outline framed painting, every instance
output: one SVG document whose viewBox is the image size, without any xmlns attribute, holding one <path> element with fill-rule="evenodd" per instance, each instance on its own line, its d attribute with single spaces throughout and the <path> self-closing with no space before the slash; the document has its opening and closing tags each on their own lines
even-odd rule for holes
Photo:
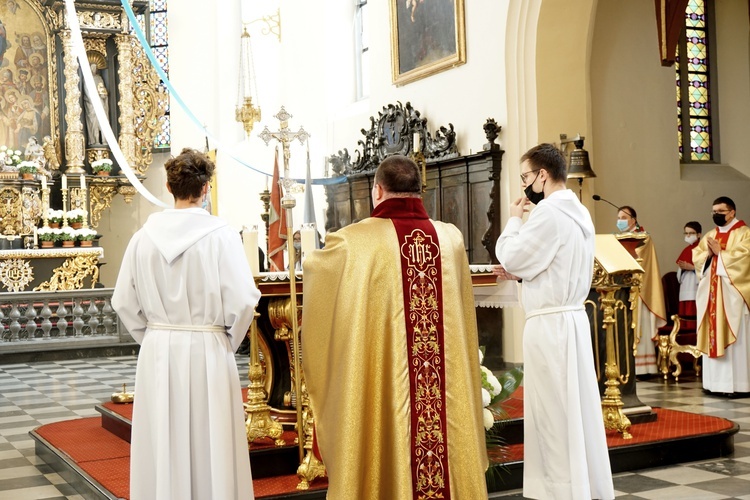
<svg viewBox="0 0 750 500">
<path fill-rule="evenodd" d="M 464 11 L 464 0 L 390 0 L 392 69 L 393 83 L 397 85 L 403 85 L 462 64 L 466 62 Z"/>
</svg>

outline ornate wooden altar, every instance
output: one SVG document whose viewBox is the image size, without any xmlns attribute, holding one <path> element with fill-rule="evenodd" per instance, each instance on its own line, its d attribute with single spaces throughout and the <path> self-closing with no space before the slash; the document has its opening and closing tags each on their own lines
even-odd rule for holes
<svg viewBox="0 0 750 500">
<path fill-rule="evenodd" d="M 3 235 L 31 235 L 45 207 L 70 209 L 79 208 L 87 211 L 87 222 L 93 227 L 97 226 L 103 210 L 109 207 L 114 196 L 119 193 L 129 202 L 136 191 L 121 173 L 115 159 L 110 178 L 94 176 L 91 167 L 93 161 L 110 157 L 109 148 L 98 131 L 98 121 L 92 121 L 91 97 L 82 89 L 79 62 L 74 53 L 70 30 L 65 18 L 65 3 L 61 0 L 20 0 L 0 6 L 3 29 L 2 38 L 10 43 L 0 44 L 0 110 L 4 125 L 0 129 L 0 203 Z M 151 162 L 153 140 L 162 125 L 160 120 L 167 106 L 167 96 L 136 38 L 131 34 L 128 20 L 119 2 L 93 0 L 76 6 L 88 62 L 94 73 L 100 100 L 106 109 L 110 124 L 126 159 L 139 175 L 143 176 Z M 87 189 L 82 193 L 63 192 L 61 176 L 64 172 L 70 177 L 72 190 L 83 188 L 78 176 L 85 175 Z M 19 182 L 19 167 L 36 167 L 29 181 Z M 149 8 L 146 0 L 136 0 L 132 3 L 135 13 L 142 14 Z M 46 207 L 41 206 L 42 176 L 47 181 L 48 195 Z M 62 208 L 64 198 L 72 203 Z M 72 204 L 78 199 L 78 208 Z"/>
<path fill-rule="evenodd" d="M 454 224 L 462 232 L 470 264 L 498 263 L 493 249 L 501 232 L 500 209 L 500 176 L 503 151 L 495 141 L 501 128 L 491 118 L 483 125 L 487 141 L 481 152 L 466 156 L 460 155 L 456 143 L 456 133 L 452 125 L 438 127 L 434 137 L 428 130 L 427 119 L 408 102 L 385 105 L 376 117 L 370 117 L 370 128 L 361 130 L 364 139 L 359 140 L 353 158 L 346 147 L 328 159 L 335 177 L 345 177 L 346 182 L 326 186 L 328 205 L 326 216 L 326 230 L 342 227 L 369 216 L 372 209 L 371 191 L 376 168 L 384 158 L 396 154 L 410 156 L 421 164 L 427 183 L 423 198 L 426 210 L 432 219 Z M 481 345 L 486 346 L 485 364 L 492 369 L 502 369 L 502 311 L 495 308 L 477 308 L 477 318 Z"/>
</svg>

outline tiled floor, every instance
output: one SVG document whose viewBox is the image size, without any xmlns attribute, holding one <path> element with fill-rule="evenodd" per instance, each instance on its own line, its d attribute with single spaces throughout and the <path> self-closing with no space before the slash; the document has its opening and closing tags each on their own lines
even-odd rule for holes
<svg viewBox="0 0 750 500">
<path fill-rule="evenodd" d="M 642 402 L 649 405 L 727 418 L 739 423 L 740 432 L 735 435 L 735 452 L 731 457 L 617 474 L 613 477 L 617 500 L 644 499 L 714 500 L 725 499 L 737 499 L 750 500 L 750 398 L 736 399 L 704 394 L 699 380 L 692 378 L 681 379 L 679 384 L 665 384 L 661 378 L 655 378 L 648 381 L 639 381 L 637 391 Z M 524 498 L 518 490 L 498 495 L 492 498 Z"/>
<path fill-rule="evenodd" d="M 41 424 L 84 416 L 98 416 L 93 405 L 107 400 L 126 383 L 132 390 L 136 360 L 133 356 L 0 365 L 0 500 L 20 500 L 43 499 L 49 500 L 82 499 L 78 494 L 34 454 L 34 444 L 27 432 Z M 750 403 L 750 399 L 731 399 L 703 394 L 699 381 L 687 379 L 676 385 L 672 383 L 666 385 L 659 379 L 639 383 L 638 393 L 643 402 L 652 405 L 730 418 L 739 424 L 742 430 L 735 437 L 735 453 L 732 457 L 615 475 L 614 482 L 618 499 L 741 499 L 750 500 L 750 430 Z M 247 358 L 238 356 L 237 360 L 242 379 L 246 382 Z M 519 490 L 496 495 L 492 498 L 523 498 Z"/>
</svg>

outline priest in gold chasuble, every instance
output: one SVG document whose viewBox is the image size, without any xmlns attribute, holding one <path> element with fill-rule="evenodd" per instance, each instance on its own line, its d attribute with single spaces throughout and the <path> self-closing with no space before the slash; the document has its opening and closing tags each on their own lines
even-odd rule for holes
<svg viewBox="0 0 750 500">
<path fill-rule="evenodd" d="M 709 391 L 725 393 L 750 392 L 750 329 L 750 231 L 745 222 L 736 218 L 736 206 L 730 198 L 721 197 L 715 200 L 712 208 L 714 221 L 718 226 L 707 233 L 693 251 L 693 260 L 699 282 L 696 300 L 698 329 L 697 334 L 697 346 L 703 353 L 703 387 Z"/>
<path fill-rule="evenodd" d="M 327 236 L 325 249 L 311 253 L 304 264 L 304 294 L 302 357 L 307 386 L 316 420 L 317 442 L 329 475 L 329 499 L 479 499 L 487 497 L 484 474 L 488 464 L 483 425 L 477 333 L 469 266 L 461 233 L 452 225 L 430 220 L 422 204 L 420 173 L 415 163 L 403 156 L 391 156 L 377 170 L 373 192 L 374 209 L 371 217 Z"/>
</svg>

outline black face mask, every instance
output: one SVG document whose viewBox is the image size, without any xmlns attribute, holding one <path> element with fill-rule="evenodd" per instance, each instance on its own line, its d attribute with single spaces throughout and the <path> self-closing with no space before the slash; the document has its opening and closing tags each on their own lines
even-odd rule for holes
<svg viewBox="0 0 750 500">
<path fill-rule="evenodd" d="M 718 214 L 718 213 L 712 215 L 713 221 L 717 226 L 721 227 L 725 225 L 726 223 L 726 218 L 725 214 Z"/>
<path fill-rule="evenodd" d="M 538 173 L 534 180 L 524 190 L 525 195 L 530 202 L 536 205 L 544 199 L 544 192 L 537 193 L 533 191 L 532 186 L 540 174 Z"/>
</svg>

